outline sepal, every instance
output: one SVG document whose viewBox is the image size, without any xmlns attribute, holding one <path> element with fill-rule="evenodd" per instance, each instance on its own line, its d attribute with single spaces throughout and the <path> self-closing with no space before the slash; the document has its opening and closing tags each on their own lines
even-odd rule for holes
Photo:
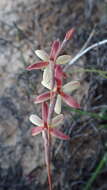
<svg viewBox="0 0 107 190">
<path fill-rule="evenodd" d="M 50 63 L 48 62 L 40 62 L 33 64 L 27 67 L 26 70 L 30 71 L 33 70 L 41 69 L 45 67 Z"/>
</svg>

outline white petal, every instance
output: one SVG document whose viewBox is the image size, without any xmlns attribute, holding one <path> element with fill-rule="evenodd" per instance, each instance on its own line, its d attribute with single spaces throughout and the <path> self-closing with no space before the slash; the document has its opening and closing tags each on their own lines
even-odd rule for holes
<svg viewBox="0 0 107 190">
<path fill-rule="evenodd" d="M 61 55 L 63 56 L 59 56 L 56 61 L 56 64 L 65 64 L 71 61 L 72 57 L 69 55 Z"/>
<path fill-rule="evenodd" d="M 49 89 L 51 89 L 51 85 L 50 82 L 42 81 L 41 84 L 45 87 Z"/>
<path fill-rule="evenodd" d="M 44 69 L 43 75 L 43 79 L 41 83 L 42 83 L 42 85 L 49 89 L 51 89 L 51 84 L 52 76 L 52 72 L 50 67 L 50 63 L 46 68 L 47 69 Z"/>
<path fill-rule="evenodd" d="M 64 118 L 63 114 L 61 114 L 57 116 L 52 119 L 52 126 L 55 127 L 56 127 L 63 123 Z"/>
<path fill-rule="evenodd" d="M 30 121 L 35 125 L 39 126 L 43 126 L 43 122 L 42 119 L 41 119 L 36 115 L 32 114 L 29 118 Z"/>
<path fill-rule="evenodd" d="M 80 87 L 80 82 L 78 81 L 72 81 L 63 86 L 63 90 L 65 93 L 69 93 L 75 90 Z"/>
<path fill-rule="evenodd" d="M 58 114 L 62 113 L 61 112 L 61 96 L 59 95 L 58 94 L 55 106 L 55 112 Z"/>
<path fill-rule="evenodd" d="M 41 60 L 45 61 L 49 61 L 49 55 L 43 50 L 36 50 L 35 53 Z"/>
</svg>

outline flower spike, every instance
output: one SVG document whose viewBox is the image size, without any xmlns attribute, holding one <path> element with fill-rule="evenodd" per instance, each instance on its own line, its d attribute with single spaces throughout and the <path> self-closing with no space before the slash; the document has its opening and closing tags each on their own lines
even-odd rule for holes
<svg viewBox="0 0 107 190">
<path fill-rule="evenodd" d="M 80 104 L 71 96 L 70 97 L 70 93 L 80 87 L 80 83 L 77 81 L 71 81 L 64 85 L 63 84 L 63 80 L 67 78 L 67 74 L 65 73 L 62 65 L 70 62 L 72 58 L 70 55 L 60 55 L 61 52 L 67 42 L 67 41 L 71 39 L 75 31 L 74 27 L 73 29 L 68 30 L 65 36 L 63 41 L 57 40 L 53 41 L 51 48 L 50 54 L 49 55 L 43 50 L 37 50 L 36 49 L 35 54 L 42 60 L 27 67 L 26 70 L 30 71 L 33 70 L 44 69 L 43 72 L 43 79 L 41 83 L 45 87 L 50 90 L 37 96 L 34 100 L 34 104 L 42 103 L 42 118 L 38 117 L 37 115 L 33 114 L 29 117 L 29 119 L 34 126 L 31 130 L 32 136 L 35 136 L 41 133 L 42 135 L 44 146 L 45 157 L 45 161 L 47 169 L 49 188 L 49 190 L 52 190 L 51 169 L 50 165 L 51 157 L 51 137 L 55 137 L 61 140 L 69 140 L 70 138 L 69 136 L 65 134 L 57 128 L 58 126 L 62 125 L 64 118 L 63 114 L 59 114 L 61 113 L 61 104 L 62 100 L 69 106 L 75 108 L 80 108 Z M 54 110 L 58 115 L 53 118 Z M 49 108 L 47 101 L 50 100 L 49 103 Z"/>
</svg>

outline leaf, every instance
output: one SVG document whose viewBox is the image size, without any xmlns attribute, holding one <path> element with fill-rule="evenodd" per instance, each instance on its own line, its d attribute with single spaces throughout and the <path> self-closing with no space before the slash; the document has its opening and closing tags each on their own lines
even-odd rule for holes
<svg viewBox="0 0 107 190">
<path fill-rule="evenodd" d="M 35 125 L 40 126 L 44 125 L 43 124 L 42 118 L 41 120 L 37 115 L 32 114 L 29 118 L 29 120 Z"/>
<path fill-rule="evenodd" d="M 50 63 L 46 62 L 39 62 L 34 64 L 33 64 L 27 67 L 26 70 L 31 71 L 29 70 L 34 70 L 41 69 L 45 67 Z"/>
<path fill-rule="evenodd" d="M 48 62 L 49 60 L 49 55 L 43 50 L 36 50 L 35 53 L 41 60 Z"/>
</svg>

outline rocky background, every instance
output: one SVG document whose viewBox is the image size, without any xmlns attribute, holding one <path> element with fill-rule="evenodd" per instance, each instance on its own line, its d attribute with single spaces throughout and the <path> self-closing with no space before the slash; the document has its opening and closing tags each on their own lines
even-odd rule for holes
<svg viewBox="0 0 107 190">
<path fill-rule="evenodd" d="M 43 92 L 43 87 L 39 85 L 42 74 L 40 71 L 33 71 L 29 72 L 25 70 L 28 65 L 38 60 L 34 53 L 34 49 L 44 49 L 49 52 L 52 41 L 57 38 L 63 39 L 65 32 L 72 27 L 76 27 L 76 31 L 73 40 L 71 40 L 65 49 L 65 53 L 69 54 L 73 57 L 81 48 L 84 44 L 94 28 L 94 34 L 91 40 L 90 45 L 94 43 L 107 38 L 107 0 L 81 0 L 77 1 L 73 0 L 10 0 L 1 0 L 0 3 L 0 190 L 31 190 L 38 189 L 43 190 L 48 189 L 46 167 L 45 169 L 43 146 L 41 136 L 34 138 L 31 135 L 31 129 L 32 125 L 29 121 L 29 115 L 33 113 L 40 115 L 40 106 L 35 106 L 32 102 L 32 97 Z M 92 174 L 98 163 L 106 151 L 107 131 L 105 127 L 107 119 L 106 113 L 107 109 L 107 75 L 102 76 L 97 73 L 76 73 L 72 76 L 72 68 L 69 69 L 69 76 L 79 78 L 81 82 L 81 90 L 77 92 L 76 97 L 80 101 L 83 112 L 75 112 L 75 110 L 68 109 L 64 104 L 63 108 L 63 112 L 65 115 L 65 122 L 63 126 L 64 131 L 71 136 L 71 140 L 67 142 L 54 141 L 52 164 L 53 186 L 53 190 L 82 190 L 84 185 Z M 107 44 L 97 48 L 84 55 L 77 63 L 81 68 L 102 70 L 106 71 L 107 67 Z M 107 189 L 107 165 L 95 182 L 91 190 Z"/>
</svg>

